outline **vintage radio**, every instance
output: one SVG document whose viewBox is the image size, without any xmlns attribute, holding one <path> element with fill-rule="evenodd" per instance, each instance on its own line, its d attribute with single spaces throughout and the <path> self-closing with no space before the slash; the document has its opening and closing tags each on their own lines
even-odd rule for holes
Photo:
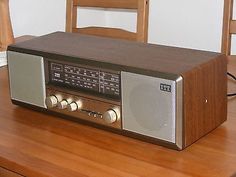
<svg viewBox="0 0 236 177">
<path fill-rule="evenodd" d="M 49 113 L 55 114 L 61 117 L 83 123 L 128 136 L 180 150 L 188 146 L 218 126 L 226 120 L 227 109 L 226 58 L 222 55 L 217 53 L 170 47 L 139 43 L 85 35 L 57 32 L 51 34 L 9 46 L 8 51 L 8 57 L 11 99 L 14 104 L 31 107 Z"/>
</svg>

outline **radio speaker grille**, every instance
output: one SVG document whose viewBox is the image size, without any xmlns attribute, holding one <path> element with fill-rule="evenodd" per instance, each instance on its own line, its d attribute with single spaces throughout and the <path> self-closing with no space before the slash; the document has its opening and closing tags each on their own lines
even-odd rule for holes
<svg viewBox="0 0 236 177">
<path fill-rule="evenodd" d="M 8 60 L 10 80 L 11 94 L 11 98 L 14 100 L 20 101 L 41 107 L 46 108 L 45 101 L 46 92 L 45 89 L 45 83 L 44 68 L 43 59 L 42 57 L 26 54 L 19 53 L 15 52 L 8 52 Z"/>
<path fill-rule="evenodd" d="M 123 125 L 123 129 L 145 135 L 175 143 L 175 85 L 175 81 L 157 78 L 136 74 L 126 72 L 122 72 L 121 76 L 122 96 L 122 109 Z M 164 84 L 165 88 L 161 88 Z"/>
</svg>

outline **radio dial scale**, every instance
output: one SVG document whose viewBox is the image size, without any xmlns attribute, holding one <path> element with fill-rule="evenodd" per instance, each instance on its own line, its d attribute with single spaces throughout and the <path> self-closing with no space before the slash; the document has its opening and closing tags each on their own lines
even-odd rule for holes
<svg viewBox="0 0 236 177">
<path fill-rule="evenodd" d="M 66 64 L 53 62 L 49 62 L 50 82 L 56 84 L 65 86 L 69 87 L 78 88 L 83 90 L 90 91 L 98 93 L 105 95 L 109 95 L 115 97 L 120 97 L 120 77 L 118 73 L 107 72 L 102 70 L 82 67 L 83 66 L 77 66 L 70 64 Z"/>
</svg>

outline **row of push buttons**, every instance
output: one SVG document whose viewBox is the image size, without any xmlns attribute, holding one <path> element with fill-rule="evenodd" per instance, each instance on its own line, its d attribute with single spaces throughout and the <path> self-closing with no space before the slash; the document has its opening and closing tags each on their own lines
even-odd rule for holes
<svg viewBox="0 0 236 177">
<path fill-rule="evenodd" d="M 87 115 L 95 118 L 101 118 L 102 119 L 103 118 L 103 114 L 102 113 L 93 111 L 83 109 L 80 111 L 87 113 Z"/>
</svg>

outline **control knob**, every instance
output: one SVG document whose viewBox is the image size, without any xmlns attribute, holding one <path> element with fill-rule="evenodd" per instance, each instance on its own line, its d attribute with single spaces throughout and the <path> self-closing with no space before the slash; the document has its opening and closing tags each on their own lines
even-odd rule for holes
<svg viewBox="0 0 236 177">
<path fill-rule="evenodd" d="M 78 110 L 82 108 L 82 101 L 80 100 L 73 102 L 70 104 L 69 104 L 67 108 L 68 108 L 68 110 L 72 112 Z"/>
<path fill-rule="evenodd" d="M 61 95 L 50 95 L 52 96 L 48 96 L 45 101 L 46 105 L 48 108 L 52 108 L 57 106 L 58 102 L 60 102 L 62 99 Z"/>
<path fill-rule="evenodd" d="M 114 107 L 116 108 L 108 109 L 103 115 L 103 117 L 106 122 L 110 124 L 111 124 L 119 120 L 120 118 L 120 111 L 118 107 Z"/>
<path fill-rule="evenodd" d="M 58 103 L 58 105 L 57 105 L 59 109 L 66 109 L 68 106 L 72 101 L 72 99 L 70 98 L 66 99 L 65 99 Z"/>
</svg>

